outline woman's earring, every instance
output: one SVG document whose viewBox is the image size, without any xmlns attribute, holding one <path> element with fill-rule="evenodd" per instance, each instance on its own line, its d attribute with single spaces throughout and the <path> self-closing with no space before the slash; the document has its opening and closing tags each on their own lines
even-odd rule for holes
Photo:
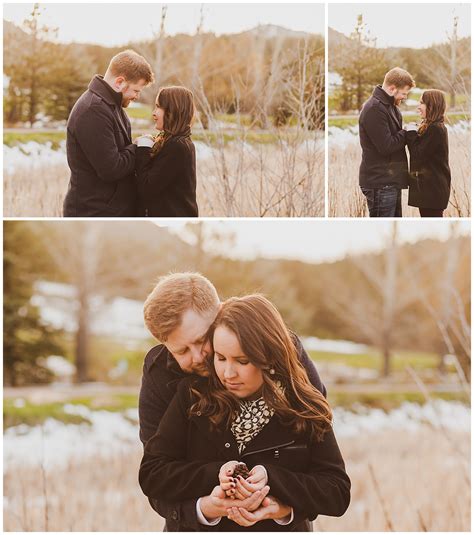
<svg viewBox="0 0 474 535">
<path fill-rule="evenodd" d="M 270 369 L 269 371 L 270 375 L 274 375 L 275 373 L 275 369 L 271 368 Z"/>
</svg>

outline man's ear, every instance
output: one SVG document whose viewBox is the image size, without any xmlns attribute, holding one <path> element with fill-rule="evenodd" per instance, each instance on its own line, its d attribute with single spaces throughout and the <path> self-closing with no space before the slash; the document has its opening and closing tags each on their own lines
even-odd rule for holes
<svg viewBox="0 0 474 535">
<path fill-rule="evenodd" d="M 121 91 L 125 86 L 127 82 L 126 83 L 126 79 L 122 76 L 119 76 L 115 78 L 114 82 L 114 86 L 117 91 Z"/>
<path fill-rule="evenodd" d="M 391 96 L 393 96 L 397 89 L 398 88 L 394 85 L 390 85 L 386 88 L 389 90 Z"/>
</svg>

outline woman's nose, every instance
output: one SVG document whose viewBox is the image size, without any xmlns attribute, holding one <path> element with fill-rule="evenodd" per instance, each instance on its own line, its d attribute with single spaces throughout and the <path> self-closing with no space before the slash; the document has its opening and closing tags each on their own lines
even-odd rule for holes
<svg viewBox="0 0 474 535">
<path fill-rule="evenodd" d="M 227 380 L 228 379 L 235 377 L 236 373 L 236 372 L 235 368 L 233 364 L 227 364 L 224 371 L 224 376 Z"/>
</svg>

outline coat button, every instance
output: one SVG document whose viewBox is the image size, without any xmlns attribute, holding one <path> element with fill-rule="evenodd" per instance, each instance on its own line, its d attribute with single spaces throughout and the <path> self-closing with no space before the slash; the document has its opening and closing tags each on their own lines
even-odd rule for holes
<svg viewBox="0 0 474 535">
<path fill-rule="evenodd" d="M 231 444 L 230 446 L 230 443 L 226 442 L 228 443 L 225 443 L 225 447 L 228 448 L 230 448 Z"/>
<path fill-rule="evenodd" d="M 197 416 L 201 416 L 201 411 L 199 411 L 195 414 L 197 414 Z"/>
<path fill-rule="evenodd" d="M 178 514 L 176 510 L 173 511 L 171 516 L 173 520 L 177 520 L 178 518 Z"/>
</svg>

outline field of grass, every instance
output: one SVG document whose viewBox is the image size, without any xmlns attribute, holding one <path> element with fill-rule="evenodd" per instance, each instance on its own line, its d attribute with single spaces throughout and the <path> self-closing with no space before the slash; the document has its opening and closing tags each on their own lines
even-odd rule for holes
<svg viewBox="0 0 474 535">
<path fill-rule="evenodd" d="M 468 433 L 451 433 L 448 437 L 428 426 L 416 431 L 399 432 L 390 430 L 347 438 L 337 437 L 352 484 L 350 506 L 344 516 L 336 518 L 320 515 L 314 524 L 315 531 L 469 531 L 471 518 L 470 487 L 470 441 Z M 138 443 L 119 454 L 98 451 L 94 458 L 76 458 L 69 461 L 66 466 L 49 468 L 21 463 L 4 467 L 4 531 L 123 531 L 154 532 L 163 530 L 163 520 L 152 510 L 137 484 L 137 474 L 142 452 Z"/>
<path fill-rule="evenodd" d="M 315 362 L 325 362 L 339 364 L 343 364 L 350 367 L 359 368 L 367 368 L 375 370 L 379 370 L 381 365 L 381 355 L 375 351 L 369 353 L 357 354 L 343 354 L 315 351 L 310 351 L 307 352 Z M 437 355 L 429 353 L 421 353 L 406 351 L 394 351 L 392 358 L 392 371 L 404 371 L 407 365 L 416 370 L 429 369 L 436 369 L 439 360 Z"/>
<path fill-rule="evenodd" d="M 347 128 L 358 124 L 358 118 L 353 116 L 345 117 L 333 117 L 329 116 L 328 121 L 328 127 Z M 470 121 L 470 114 L 461 112 L 454 112 L 448 114 L 448 124 L 453 125 L 461 121 Z M 413 122 L 419 122 L 420 116 L 416 113 L 412 114 L 408 114 L 403 116 L 404 123 Z"/>
<path fill-rule="evenodd" d="M 368 217 L 365 198 L 360 190 L 358 177 L 361 158 L 361 150 L 356 135 L 341 146 L 334 142 L 329 135 L 329 174 L 328 179 L 329 217 Z M 456 132 L 451 131 L 449 135 L 449 160 L 452 178 L 450 202 L 444 213 L 444 217 L 470 217 L 471 211 L 471 178 L 470 149 L 471 139 L 470 130 L 466 131 Z M 408 206 L 408 190 L 403 190 L 402 199 L 402 209 L 404 217 L 419 217 L 419 209 Z"/>
<path fill-rule="evenodd" d="M 3 135 L 3 144 L 9 147 L 20 146 L 25 143 L 32 142 L 43 144 L 51 143 L 51 148 L 58 151 L 61 142 L 66 140 L 66 131 L 53 131 L 37 132 L 33 131 L 31 132 L 5 132 Z M 203 142 L 214 147 L 221 143 L 225 145 L 242 139 L 241 133 L 231 131 L 218 134 L 214 132 L 198 131 L 192 134 L 193 142 Z M 248 131 L 245 136 L 245 142 L 252 144 L 273 144 L 282 139 L 290 143 L 295 137 L 291 132 L 280 134 L 270 132 L 254 131 Z M 132 130 L 132 139 L 144 134 L 149 134 L 151 130 L 140 129 Z"/>
<path fill-rule="evenodd" d="M 125 109 L 125 113 L 126 112 L 130 119 L 151 119 L 153 110 L 151 106 L 142 105 L 138 107 L 129 107 Z"/>
<path fill-rule="evenodd" d="M 240 133 L 218 134 L 198 133 L 194 140 L 203 142 L 205 146 L 198 150 L 197 175 L 197 200 L 201 216 L 223 217 L 316 217 L 324 215 L 324 145 L 313 136 L 308 140 L 306 134 L 288 132 L 248 132 L 242 137 Z M 60 217 L 70 175 L 66 162 L 37 165 L 33 168 L 23 167 L 4 169 L 4 217 Z M 39 133 L 23 134 L 22 141 L 45 141 L 45 136 Z M 10 135 L 7 140 L 10 146 L 18 142 Z"/>
<path fill-rule="evenodd" d="M 3 404 L 3 421 L 4 429 L 17 425 L 24 424 L 32 426 L 42 424 L 46 419 L 51 418 L 66 424 L 71 424 L 92 423 L 85 417 L 74 414 L 69 414 L 64 408 L 66 403 L 62 402 L 46 403 L 37 404 L 24 400 L 19 404 L 17 400 L 6 398 Z M 73 397 L 67 401 L 67 405 L 79 405 L 84 406 L 92 410 L 103 410 L 111 412 L 123 412 L 130 408 L 134 409 L 138 407 L 138 385 L 136 394 L 118 394 L 96 395 L 88 397 Z"/>
<path fill-rule="evenodd" d="M 3 132 L 3 144 L 9 147 L 18 146 L 30 142 L 35 142 L 41 144 L 51 143 L 52 149 L 54 150 L 58 150 L 61 142 L 66 140 L 66 131 L 57 131 L 37 132 L 31 131 L 33 132 Z"/>
</svg>

